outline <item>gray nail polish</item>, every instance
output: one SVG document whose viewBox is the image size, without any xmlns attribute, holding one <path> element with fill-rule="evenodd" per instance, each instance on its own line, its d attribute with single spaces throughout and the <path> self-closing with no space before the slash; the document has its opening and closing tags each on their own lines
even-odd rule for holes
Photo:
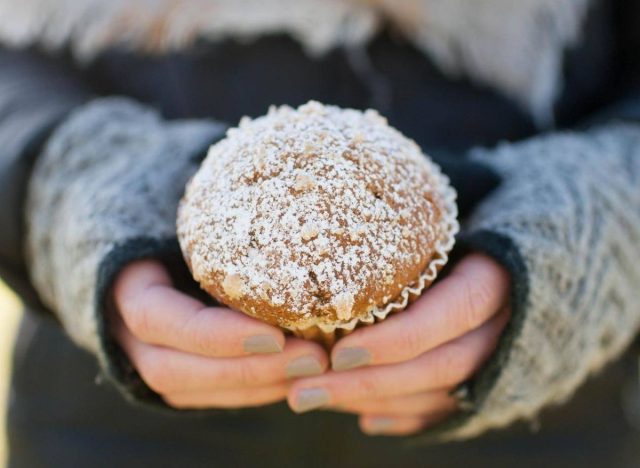
<svg viewBox="0 0 640 468">
<path fill-rule="evenodd" d="M 355 347 L 353 348 L 343 348 L 338 351 L 332 361 L 332 369 L 335 371 L 342 371 L 357 368 L 369 364 L 372 358 L 371 354 L 364 348 L 359 348 Z"/>
<path fill-rule="evenodd" d="M 326 406 L 329 402 L 329 394 L 324 388 L 309 388 L 301 390 L 298 394 L 294 405 L 293 410 L 299 413 L 305 412 Z"/>
<path fill-rule="evenodd" d="M 245 338 L 243 345 L 244 350 L 246 353 L 257 354 L 277 353 L 282 352 L 282 347 L 274 337 L 270 335 L 256 335 Z"/>
<path fill-rule="evenodd" d="M 286 370 L 286 375 L 288 378 L 312 376 L 322 374 L 323 369 L 319 361 L 313 356 L 301 356 L 288 363 Z"/>
<path fill-rule="evenodd" d="M 387 431 L 395 425 L 395 421 L 393 418 L 385 417 L 377 417 L 372 419 L 367 426 L 366 432 L 370 434 L 379 434 L 383 433 Z"/>
</svg>

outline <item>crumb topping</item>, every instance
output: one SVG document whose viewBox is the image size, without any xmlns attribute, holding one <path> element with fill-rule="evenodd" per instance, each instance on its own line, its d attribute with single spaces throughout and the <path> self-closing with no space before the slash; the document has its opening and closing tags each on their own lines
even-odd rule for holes
<svg viewBox="0 0 640 468">
<path fill-rule="evenodd" d="M 336 311 L 337 317 L 340 320 L 347 321 L 352 318 L 352 309 L 354 304 L 354 300 L 353 295 L 347 292 L 342 292 L 335 297 L 333 301 L 333 305 Z"/>
<path fill-rule="evenodd" d="M 376 290 L 388 300 L 398 271 L 423 268 L 445 230 L 441 192 L 432 164 L 415 143 L 388 125 L 386 120 L 373 110 L 364 112 L 324 105 L 312 101 L 296 109 L 285 106 L 270 109 L 267 115 L 255 119 L 243 118 L 238 128 L 229 130 L 225 139 L 212 146 L 201 168 L 189 184 L 178 214 L 178 237 L 196 280 L 202 283 L 218 282 L 229 299 L 261 300 L 285 309 L 302 320 L 321 315 L 349 321 L 358 303 L 371 308 L 371 292 Z"/>
<path fill-rule="evenodd" d="M 232 274 L 225 275 L 222 285 L 225 292 L 230 298 L 235 299 L 240 297 L 243 295 L 244 283 L 241 275 L 236 273 Z"/>
</svg>

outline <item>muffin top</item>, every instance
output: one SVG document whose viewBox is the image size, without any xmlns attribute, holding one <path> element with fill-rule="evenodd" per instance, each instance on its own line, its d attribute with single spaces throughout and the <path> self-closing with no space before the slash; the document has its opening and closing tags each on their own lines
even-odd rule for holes
<svg viewBox="0 0 640 468">
<path fill-rule="evenodd" d="M 447 212 L 446 194 L 452 190 L 438 169 L 422 152 L 417 144 L 394 129 L 374 110 L 364 112 L 324 105 L 312 101 L 295 109 L 285 106 L 270 109 L 267 115 L 255 119 L 243 118 L 238 128 L 230 129 L 225 138 L 210 148 L 207 158 L 189 183 L 178 212 L 178 235 L 183 254 L 196 281 L 218 301 L 275 325 L 291 329 L 302 329 L 315 325 L 338 326 L 367 316 L 397 298 L 404 288 L 414 285 L 450 235 L 448 228 L 452 214 Z"/>
</svg>

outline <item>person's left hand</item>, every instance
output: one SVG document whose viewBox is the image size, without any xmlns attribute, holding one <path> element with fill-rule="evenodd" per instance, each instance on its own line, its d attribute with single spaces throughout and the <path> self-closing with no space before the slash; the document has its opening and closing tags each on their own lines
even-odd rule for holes
<svg viewBox="0 0 640 468">
<path fill-rule="evenodd" d="M 446 418 L 457 410 L 456 400 L 448 394 L 452 389 L 472 376 L 492 353 L 509 318 L 508 300 L 510 280 L 506 270 L 486 255 L 475 253 L 463 259 L 447 277 L 429 289 L 406 310 L 391 317 L 376 325 L 359 329 L 338 342 L 332 352 L 332 372 L 316 377 L 301 379 L 294 383 L 288 394 L 289 405 L 296 413 L 321 408 L 333 409 L 358 414 L 361 429 L 368 434 L 405 435 L 417 432 Z"/>
</svg>

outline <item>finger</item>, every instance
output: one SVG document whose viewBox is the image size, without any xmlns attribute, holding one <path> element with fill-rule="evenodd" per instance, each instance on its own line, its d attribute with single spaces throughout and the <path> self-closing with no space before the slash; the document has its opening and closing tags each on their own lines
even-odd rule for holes
<svg viewBox="0 0 640 468">
<path fill-rule="evenodd" d="M 293 338 L 287 340 L 283 353 L 270 355 L 258 355 L 239 358 L 209 358 L 146 344 L 133 337 L 125 327 L 120 327 L 117 333 L 117 338 L 136 370 L 151 389 L 160 394 L 195 392 L 206 392 L 224 389 L 234 389 L 248 387 L 260 387 L 282 382 L 291 377 L 291 370 L 300 359 L 314 363 L 314 373 L 322 373 L 329 363 L 325 352 L 318 344 Z"/>
<path fill-rule="evenodd" d="M 395 364 L 356 369 L 346 372 L 333 372 L 317 377 L 301 379 L 292 386 L 288 396 L 289 404 L 294 411 L 300 412 L 362 399 L 379 399 L 447 388 L 451 388 L 472 376 L 493 351 L 500 333 L 508 319 L 508 313 L 504 312 L 498 315 L 481 327 L 456 340 L 441 346 L 413 360 Z"/>
<path fill-rule="evenodd" d="M 482 254 L 472 254 L 463 259 L 449 275 L 431 288 L 406 310 L 374 326 L 359 329 L 338 342 L 332 353 L 332 368 L 337 371 L 347 370 L 369 364 L 381 364 L 399 362 L 409 360 L 481 326 L 503 306 L 508 294 L 509 282 L 508 273 L 491 258 Z"/>
<path fill-rule="evenodd" d="M 131 265 L 120 276 L 115 286 L 115 302 L 122 318 L 133 335 L 146 343 L 164 346 L 186 352 L 212 357 L 231 357 L 257 353 L 281 352 L 285 338 L 281 330 L 236 311 L 219 307 L 208 307 L 191 297 L 172 288 L 166 270 L 156 261 L 143 261 Z"/>
<path fill-rule="evenodd" d="M 166 403 L 178 409 L 192 409 L 219 408 L 230 409 L 261 406 L 278 402 L 285 399 L 288 388 L 287 384 L 278 384 L 270 386 L 254 388 L 245 388 L 192 394 L 188 393 L 171 394 L 162 396 Z"/>
<path fill-rule="evenodd" d="M 336 407 L 340 411 L 361 414 L 373 414 L 391 416 L 420 416 L 440 412 L 446 412 L 455 411 L 457 407 L 457 402 L 449 395 L 447 391 L 434 391 L 397 397 L 366 400 L 357 400 L 346 402 Z"/>
<path fill-rule="evenodd" d="M 446 413 L 439 413 L 427 416 L 416 417 L 414 416 L 397 416 L 393 417 L 376 415 L 364 415 L 359 418 L 359 424 L 360 428 L 365 434 L 371 435 L 401 436 L 414 434 L 423 430 L 427 427 L 440 422 L 450 416 L 452 412 Z"/>
</svg>

